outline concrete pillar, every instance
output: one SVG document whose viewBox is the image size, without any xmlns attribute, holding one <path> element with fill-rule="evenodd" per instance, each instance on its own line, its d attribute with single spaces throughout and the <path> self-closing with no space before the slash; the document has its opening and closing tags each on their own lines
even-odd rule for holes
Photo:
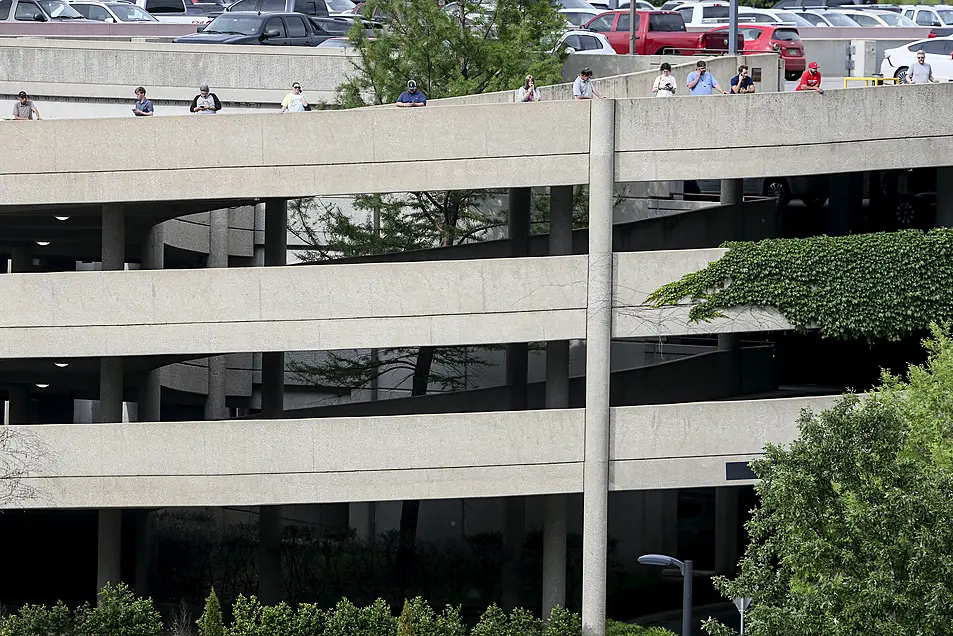
<svg viewBox="0 0 953 636">
<path fill-rule="evenodd" d="M 97 593 L 107 583 L 118 584 L 120 580 L 121 532 L 121 509 L 100 509 L 99 513 L 97 539 Z"/>
<path fill-rule="evenodd" d="M 161 421 L 161 368 L 156 368 L 149 371 L 143 383 L 139 389 L 139 421 L 156 422 Z M 152 270 L 159 270 L 164 269 L 164 229 L 162 223 L 154 226 L 149 230 L 143 249 L 141 260 L 143 269 Z"/>
<path fill-rule="evenodd" d="M 543 542 L 542 615 L 544 619 L 548 618 L 553 608 L 566 606 L 567 551 L 567 503 L 565 495 L 548 495 L 544 499 Z M 569 341 L 551 341 L 546 344 L 546 362 L 545 405 L 547 409 L 569 408 Z M 572 253 L 573 186 L 561 186 L 550 188 L 550 225 L 549 256 L 568 255 Z"/>
<path fill-rule="evenodd" d="M 278 604 L 282 599 L 281 563 L 282 506 L 261 506 L 259 521 L 259 566 L 258 597 L 263 604 L 270 605 Z"/>
<path fill-rule="evenodd" d="M 742 371 L 740 337 L 738 334 L 731 333 L 727 334 L 718 334 L 718 351 L 725 352 L 730 356 L 730 374 L 729 376 L 731 396 L 739 395 L 741 391 L 741 375 Z"/>
<path fill-rule="evenodd" d="M 10 387 L 8 392 L 9 398 L 7 424 L 28 424 L 32 422 L 31 409 L 31 392 L 29 386 L 21 385 L 15 385 Z"/>
<path fill-rule="evenodd" d="M 723 205 L 732 205 L 742 203 L 743 199 L 743 179 L 723 179 L 720 183 L 720 203 Z"/>
<path fill-rule="evenodd" d="M 150 587 L 152 576 L 152 572 L 156 559 L 155 518 L 151 510 L 135 510 L 135 575 L 134 590 L 140 597 L 146 597 L 150 595 Z"/>
<path fill-rule="evenodd" d="M 715 509 L 715 570 L 717 574 L 730 575 L 734 573 L 738 560 L 738 514 L 739 496 L 738 487 L 717 487 L 715 490 L 716 494 Z"/>
<path fill-rule="evenodd" d="M 100 361 L 100 390 L 99 395 L 100 405 L 98 423 L 121 423 L 123 419 L 123 359 L 119 357 L 102 357 Z"/>
<path fill-rule="evenodd" d="M 936 225 L 940 227 L 953 227 L 953 167 L 938 167 L 936 179 Z"/>
<path fill-rule="evenodd" d="M 33 258 L 29 246 L 16 246 L 11 249 L 9 268 L 10 273 L 27 273 L 33 271 Z"/>
<path fill-rule="evenodd" d="M 209 254 L 207 266 L 211 268 L 223 268 L 228 267 L 229 212 L 228 208 L 210 211 L 209 234 Z"/>
<path fill-rule="evenodd" d="M 283 199 L 269 199 L 265 205 L 265 266 L 277 266 L 286 265 L 287 261 L 287 201 Z"/>
<path fill-rule="evenodd" d="M 348 525 L 355 533 L 358 538 L 366 542 L 373 542 L 376 536 L 376 502 L 353 502 L 348 504 Z"/>
<path fill-rule="evenodd" d="M 287 201 L 283 199 L 269 199 L 265 205 L 265 266 L 284 266 L 287 261 Z M 284 352 L 264 352 L 262 356 L 262 377 L 261 394 L 262 414 L 266 417 L 278 417 L 284 408 Z"/>
<path fill-rule="evenodd" d="M 863 195 L 863 173 L 857 172 L 850 173 L 839 173 L 830 175 L 830 193 L 828 209 L 828 220 L 827 235 L 832 236 L 845 236 L 849 234 L 852 220 L 858 217 L 862 213 Z"/>
<path fill-rule="evenodd" d="M 604 636 L 606 615 L 609 438 L 610 430 L 609 394 L 612 280 L 612 231 L 614 187 L 615 100 L 592 100 L 590 107 L 589 228 L 588 278 L 586 330 L 585 425 L 582 602 L 583 636 Z"/>
<path fill-rule="evenodd" d="M 102 246 L 101 251 L 102 271 L 124 270 L 125 258 L 125 214 L 122 204 L 107 204 L 102 206 Z"/>
<path fill-rule="evenodd" d="M 228 417 L 226 390 L 227 365 L 225 355 L 208 357 L 207 362 L 207 369 L 208 377 L 205 407 L 205 420 L 222 420 Z M 229 213 L 228 208 L 210 211 L 209 234 L 209 255 L 207 263 L 208 268 L 224 268 L 228 266 L 228 251 Z"/>
</svg>

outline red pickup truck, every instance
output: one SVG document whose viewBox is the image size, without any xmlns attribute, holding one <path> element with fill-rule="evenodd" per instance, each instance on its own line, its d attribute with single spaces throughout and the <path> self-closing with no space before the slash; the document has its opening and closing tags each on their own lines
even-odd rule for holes
<svg viewBox="0 0 953 636">
<path fill-rule="evenodd" d="M 682 15 L 674 11 L 657 11 L 638 10 L 636 14 L 635 37 L 636 55 L 659 55 L 663 54 L 690 55 L 703 52 L 727 50 L 727 35 L 725 31 L 687 32 Z M 630 13 L 628 9 L 602 13 L 588 22 L 584 28 L 604 34 L 616 52 L 620 54 L 628 54 L 630 37 Z M 739 33 L 738 40 L 738 50 L 744 50 L 744 38 Z"/>
</svg>

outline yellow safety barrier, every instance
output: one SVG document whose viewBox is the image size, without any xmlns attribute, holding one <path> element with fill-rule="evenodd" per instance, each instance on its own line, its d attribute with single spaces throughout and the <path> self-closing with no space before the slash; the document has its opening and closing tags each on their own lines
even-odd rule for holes
<svg viewBox="0 0 953 636">
<path fill-rule="evenodd" d="M 844 77 L 844 88 L 848 88 L 849 82 L 858 82 L 863 81 L 867 87 L 873 85 L 873 86 L 882 85 L 885 83 L 899 84 L 900 82 L 899 78 L 889 77 Z"/>
</svg>

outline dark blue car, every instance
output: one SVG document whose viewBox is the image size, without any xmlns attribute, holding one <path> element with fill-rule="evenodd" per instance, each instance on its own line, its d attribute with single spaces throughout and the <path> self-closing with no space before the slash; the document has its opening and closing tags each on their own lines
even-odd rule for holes
<svg viewBox="0 0 953 636">
<path fill-rule="evenodd" d="M 250 12 L 229 12 L 220 15 L 197 33 L 178 37 L 173 41 L 177 43 L 234 44 L 257 44 L 279 46 L 316 46 L 329 38 L 330 34 L 310 20 L 308 16 L 298 13 L 277 13 L 261 14 Z"/>
</svg>

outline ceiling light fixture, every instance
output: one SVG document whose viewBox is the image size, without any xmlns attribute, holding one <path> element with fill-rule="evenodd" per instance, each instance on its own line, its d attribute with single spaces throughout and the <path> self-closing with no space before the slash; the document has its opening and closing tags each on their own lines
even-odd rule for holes
<svg viewBox="0 0 953 636">
<path fill-rule="evenodd" d="M 65 368 L 69 366 L 69 363 L 65 362 L 55 362 L 54 365 L 59 368 Z"/>
<path fill-rule="evenodd" d="M 51 385 L 50 384 L 42 383 L 37 383 L 35 386 L 38 388 L 43 389 L 47 388 Z"/>
<path fill-rule="evenodd" d="M 37 245 L 44 247 L 50 245 L 50 242 L 48 241 L 35 241 Z"/>
<path fill-rule="evenodd" d="M 71 217 L 67 216 L 55 216 L 54 218 L 59 221 L 65 221 L 69 219 Z"/>
</svg>

